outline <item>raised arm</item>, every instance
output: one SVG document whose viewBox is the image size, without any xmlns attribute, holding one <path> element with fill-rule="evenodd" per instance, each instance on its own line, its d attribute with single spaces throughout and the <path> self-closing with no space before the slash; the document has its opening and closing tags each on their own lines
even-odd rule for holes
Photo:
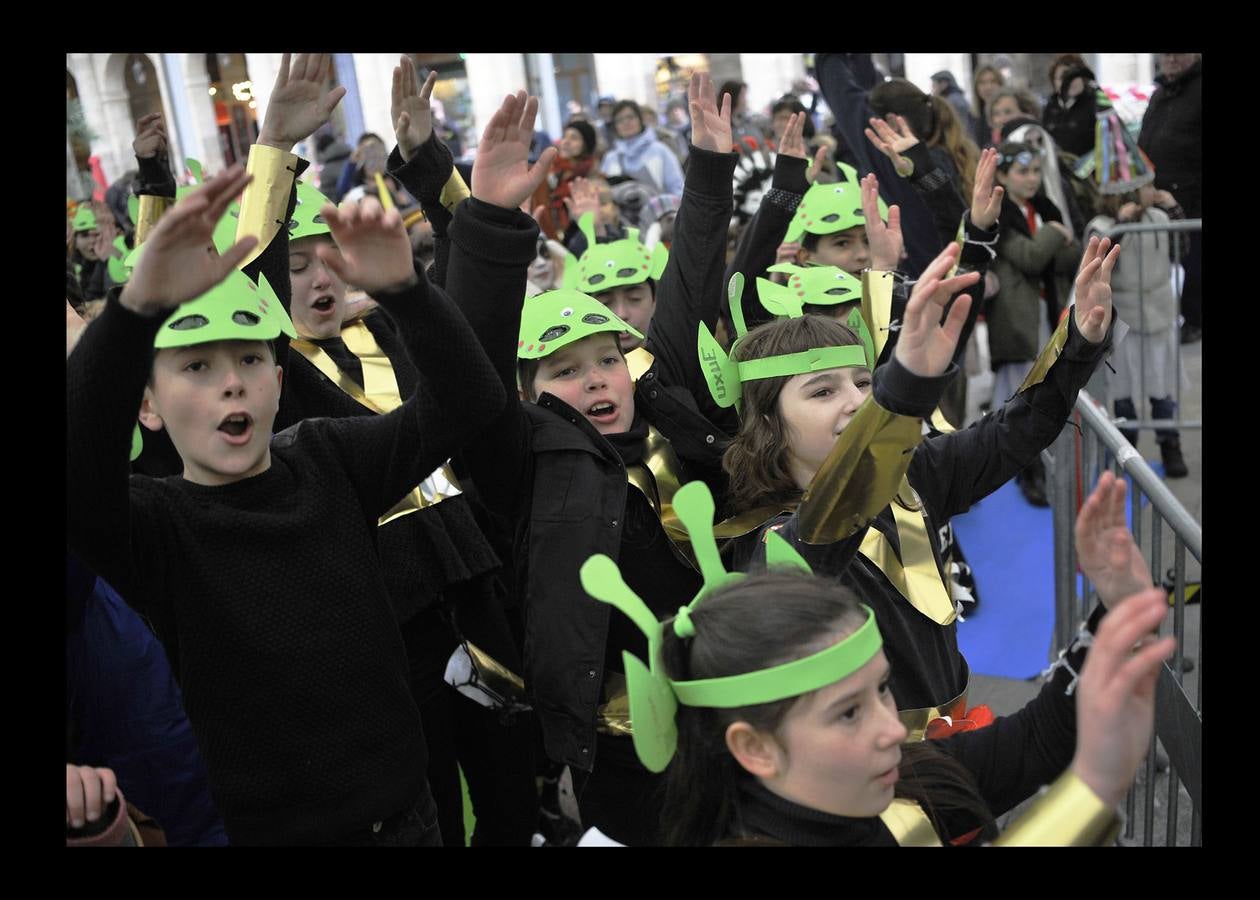
<svg viewBox="0 0 1260 900">
<path fill-rule="evenodd" d="M 770 266 L 780 262 L 794 262 L 794 253 L 799 244 L 782 244 L 783 239 L 800 202 L 820 168 L 827 150 L 824 146 L 817 151 L 812 170 L 807 168 L 808 159 L 803 134 L 806 113 L 792 114 L 780 140 L 770 191 L 763 196 L 757 211 L 744 230 L 732 261 L 725 271 L 723 284 L 728 284 L 736 271 L 744 275 L 744 288 L 741 300 L 744 319 L 749 329 L 773 317 L 760 303 L 756 286 L 756 277 L 763 275 Z"/>
<path fill-rule="evenodd" d="M 700 321 L 714 330 L 725 286 L 722 281 L 728 228 L 733 208 L 733 171 L 739 157 L 731 152 L 730 97 L 725 96 L 719 109 L 707 74 L 694 74 L 689 89 L 693 146 L 681 203 L 676 219 L 670 257 L 656 290 L 656 308 L 644 345 L 657 359 L 664 382 L 687 387 L 701 409 L 713 411 L 713 402 L 696 360 L 696 337 Z"/>
<path fill-rule="evenodd" d="M 539 101 L 522 93 L 507 96 L 484 130 L 473 170 L 474 196 L 458 208 L 452 227 L 448 285 L 493 364 L 507 399 L 498 413 L 486 417 L 484 432 L 466 447 L 463 457 L 488 506 L 511 517 L 518 514 L 527 500 L 524 489 L 530 470 L 528 423 L 516 389 L 516 357 L 528 267 L 535 255 L 538 224 L 518 208 L 547 174 L 556 151 L 549 147 L 531 168 L 527 160 Z"/>
<path fill-rule="evenodd" d="M 134 603 L 146 595 L 136 583 L 135 561 L 149 562 L 143 529 L 133 533 L 128 483 L 128 459 L 137 412 L 150 374 L 154 338 L 166 314 L 181 303 L 201 295 L 225 278 L 254 246 L 254 238 L 243 239 L 221 256 L 207 252 L 217 221 L 250 178 L 238 165 L 214 179 L 173 208 L 156 225 L 122 292 L 108 299 L 103 313 L 83 334 L 67 361 L 67 540 L 88 565 Z"/>
<path fill-rule="evenodd" d="M 504 391 L 469 326 L 452 301 L 414 270 L 410 243 L 397 208 L 385 212 L 376 198 L 369 196 L 357 203 L 348 201 L 339 209 L 327 203 L 322 211 L 337 245 L 322 244 L 316 252 L 340 278 L 362 287 L 395 319 L 419 374 L 416 390 L 403 406 L 387 415 L 325 420 L 328 428 L 339 443 L 343 462 L 372 521 L 384 514 L 408 491 L 464 446 L 504 404 Z"/>
<path fill-rule="evenodd" d="M 1087 249 L 1076 283 L 1076 303 L 1073 315 L 1066 317 L 1049 340 L 1019 392 L 995 412 L 957 432 L 930 438 L 917 450 L 911 468 L 922 475 L 914 481 L 922 498 L 938 521 L 967 511 L 972 505 L 999 488 L 1055 439 L 1069 417 L 1078 393 L 1110 348 L 1112 318 L 1110 276 L 1121 249 L 1095 237 Z"/>
</svg>

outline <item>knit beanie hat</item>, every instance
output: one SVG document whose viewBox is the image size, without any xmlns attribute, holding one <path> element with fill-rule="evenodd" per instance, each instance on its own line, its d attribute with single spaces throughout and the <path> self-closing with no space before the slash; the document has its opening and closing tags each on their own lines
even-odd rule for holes
<svg viewBox="0 0 1260 900">
<path fill-rule="evenodd" d="M 583 149 L 582 156 L 590 156 L 595 151 L 597 143 L 596 133 L 594 128 L 589 122 L 579 119 L 574 119 L 565 124 L 565 129 L 573 129 L 581 135 L 583 142 Z"/>
</svg>

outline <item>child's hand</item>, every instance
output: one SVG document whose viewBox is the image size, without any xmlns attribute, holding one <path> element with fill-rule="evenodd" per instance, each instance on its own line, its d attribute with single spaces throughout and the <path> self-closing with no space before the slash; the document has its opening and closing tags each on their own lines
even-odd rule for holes
<svg viewBox="0 0 1260 900">
<path fill-rule="evenodd" d="M 803 159 L 807 158 L 807 150 L 803 136 L 803 132 L 806 114 L 802 113 L 793 113 L 790 118 L 781 137 L 778 150 L 779 154 Z"/>
<path fill-rule="evenodd" d="M 372 294 L 416 284 L 418 279 L 415 274 L 410 241 L 397 208 L 386 212 L 375 197 L 368 195 L 358 202 L 346 201 L 340 209 L 326 202 L 321 212 L 331 231 L 336 245 L 323 244 L 316 250 L 319 257 L 344 281 Z"/>
<path fill-rule="evenodd" d="M 94 248 L 97 259 L 107 261 L 110 257 L 120 255 L 113 243 L 119 233 L 112 211 L 106 210 L 97 210 L 98 235 L 95 241 Z"/>
<path fill-rule="evenodd" d="M 978 227 L 986 230 L 991 229 L 998 219 L 1004 195 L 1004 187 L 994 185 L 998 154 L 995 148 L 987 148 L 982 152 L 976 168 L 971 206 L 971 221 Z"/>
<path fill-rule="evenodd" d="M 919 139 L 913 133 L 905 119 L 898 115 L 896 119 L 897 125 L 896 130 L 883 119 L 873 117 L 869 120 L 871 127 L 865 129 L 865 134 L 872 143 L 893 162 L 897 172 L 901 177 L 907 177 L 913 173 L 913 164 L 908 158 L 902 155 L 905 151 L 919 143 Z"/>
<path fill-rule="evenodd" d="M 203 294 L 221 281 L 242 262 L 257 243 L 257 237 L 246 236 L 221 256 L 216 252 L 212 239 L 214 229 L 229 205 L 253 178 L 238 163 L 212 179 L 178 203 L 162 217 L 148 238 L 119 300 L 121 304 L 137 314 L 151 316 L 164 312 Z"/>
<path fill-rule="evenodd" d="M 697 147 L 721 153 L 730 153 L 732 148 L 731 106 L 732 100 L 729 94 L 723 94 L 720 111 L 717 105 L 714 88 L 707 73 L 693 73 L 689 87 L 689 107 L 692 124 L 692 144 Z"/>
<path fill-rule="evenodd" d="M 1110 608 L 1126 597 L 1153 587 L 1149 567 L 1126 524 L 1125 511 L 1126 482 L 1107 470 L 1100 478 L 1096 488 L 1079 511 L 1075 526 L 1076 549 L 1081 570 L 1095 586 L 1104 605 Z"/>
<path fill-rule="evenodd" d="M 1076 293 L 1075 310 L 1076 322 L 1079 332 L 1091 343 L 1099 343 L 1104 339 L 1111 321 L 1112 311 L 1112 292 L 1110 284 L 1111 275 L 1121 250 L 1120 244 L 1112 246 L 1109 238 L 1091 238 L 1085 251 L 1075 284 Z"/>
<path fill-rule="evenodd" d="M 1176 206 L 1177 202 L 1173 195 L 1168 190 L 1158 190 L 1154 192 L 1153 204 L 1163 209 L 1169 209 Z"/>
<path fill-rule="evenodd" d="M 437 77 L 436 71 L 431 71 L 423 86 L 417 92 L 415 67 L 410 57 L 403 55 L 400 59 L 400 65 L 394 68 L 391 96 L 391 116 L 400 153 L 404 160 L 410 160 L 422 144 L 426 142 L 433 133 L 430 99 Z"/>
<path fill-rule="evenodd" d="M 776 252 L 776 257 L 775 264 L 791 263 L 795 264 L 798 253 L 801 247 L 800 242 L 793 241 L 780 244 Z M 783 274 L 781 273 L 771 273 L 774 274 Z"/>
<path fill-rule="evenodd" d="M 1074 236 L 1070 229 L 1064 224 L 1061 222 L 1052 221 L 1044 223 L 1048 226 L 1062 234 L 1066 241 L 1070 243 L 1074 240 Z"/>
<path fill-rule="evenodd" d="M 347 89 L 340 85 L 324 95 L 323 84 L 332 66 L 331 54 L 296 54 L 290 66 L 290 53 L 284 53 L 268 104 L 258 143 L 290 152 L 297 142 L 301 141 L 327 122 Z"/>
<path fill-rule="evenodd" d="M 593 183 L 582 177 L 576 177 L 570 184 L 569 196 L 564 199 L 565 205 L 569 212 L 571 218 L 575 223 L 585 212 L 594 212 L 596 224 L 602 224 L 599 197 L 599 188 Z"/>
<path fill-rule="evenodd" d="M 531 168 L 528 162 L 529 149 L 532 142 L 539 100 L 521 91 L 506 97 L 485 128 L 478 147 L 472 175 L 472 196 L 482 201 L 507 209 L 515 209 L 532 194 L 547 176 L 558 150 L 549 146 Z"/>
<path fill-rule="evenodd" d="M 1117 221 L 1126 223 L 1136 221 L 1140 217 L 1143 210 L 1140 204 L 1131 201 L 1123 204 L 1117 212 Z"/>
<path fill-rule="evenodd" d="M 1175 640 L 1171 637 L 1153 641 L 1152 635 L 1168 611 L 1167 598 L 1161 590 L 1148 589 L 1126 599 L 1102 619 L 1081 673 L 1077 690 L 1077 750 L 1071 768 L 1104 802 L 1114 806 L 1122 800 L 1135 777 L 1139 763 L 1146 757 L 1153 730 L 1155 685 L 1162 663 L 1174 653 Z"/>
<path fill-rule="evenodd" d="M 81 828 L 87 823 L 98 821 L 106 808 L 117 798 L 117 783 L 115 775 L 110 769 L 66 764 L 66 823 L 68 827 Z"/>
<path fill-rule="evenodd" d="M 971 302 L 970 296 L 965 294 L 956 297 L 943 326 L 941 320 L 944 308 L 954 293 L 979 281 L 979 273 L 975 272 L 944 279 L 945 274 L 956 265 L 961 248 L 952 241 L 925 270 L 913 289 L 904 314 L 902 327 L 895 351 L 896 359 L 910 372 L 921 377 L 933 377 L 944 373 L 951 363 Z"/>
<path fill-rule="evenodd" d="M 138 158 L 151 158 L 155 156 L 163 157 L 167 155 L 168 149 L 168 140 L 161 112 L 149 114 L 141 118 L 137 124 L 138 133 L 133 142 L 134 155 Z"/>
<path fill-rule="evenodd" d="M 899 263 L 904 243 L 900 225 L 900 211 L 897 205 L 888 207 L 888 221 L 886 225 L 880 217 L 878 206 L 878 180 L 874 174 L 869 174 L 861 180 L 861 199 L 865 222 L 866 233 L 871 249 L 871 268 L 880 271 L 895 271 Z"/>
</svg>

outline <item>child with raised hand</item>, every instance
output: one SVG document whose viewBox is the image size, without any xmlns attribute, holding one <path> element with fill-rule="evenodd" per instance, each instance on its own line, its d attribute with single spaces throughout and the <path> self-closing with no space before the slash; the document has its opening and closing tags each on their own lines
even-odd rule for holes
<svg viewBox="0 0 1260 900">
<path fill-rule="evenodd" d="M 1083 571 L 1097 585 L 1101 603 L 1060 658 L 1040 694 L 1014 715 L 997 718 L 990 726 L 910 744 L 900 715 L 886 638 L 857 594 L 816 574 L 776 538 L 769 552 L 779 569 L 743 578 L 722 572 L 713 544 L 703 592 L 664 623 L 657 623 L 609 559 L 592 559 L 583 566 L 583 584 L 592 596 L 617 607 L 648 637 L 650 656 L 626 661 L 635 720 L 635 747 L 645 764 L 668 778 L 664 840 L 672 845 L 935 846 L 994 841 L 1006 845 L 1107 845 L 1119 834 L 1119 806 L 1149 746 L 1153 731 L 1155 686 L 1161 664 L 1174 652 L 1173 639 L 1150 636 L 1167 614 L 1166 598 L 1152 587 L 1145 561 L 1124 524 L 1124 484 L 1107 473 L 1077 518 L 1077 545 Z M 994 820 L 1052 782 L 1052 787 L 998 837 Z M 694 498 L 680 492 L 679 506 L 698 549 L 710 520 L 686 508 Z"/>
<path fill-rule="evenodd" d="M 715 325 L 736 155 L 731 153 L 729 99 L 719 109 L 706 77 L 696 75 L 689 90 L 694 140 L 671 259 L 657 287 L 657 306 L 644 342 L 652 364 L 634 380 L 619 343 L 621 333 L 643 336 L 597 300 L 576 290 L 553 291 L 521 302 L 538 232 L 537 224 L 517 207 L 546 175 L 550 149 L 532 169 L 526 161 L 538 100 L 509 95 L 485 129 L 473 171 L 473 197 L 456 209 L 447 287 L 458 298 L 509 391 L 519 382 L 529 402 L 509 402 L 465 456 L 486 504 L 510 517 L 517 529 L 516 558 L 526 619 L 524 682 L 534 699 L 548 757 L 571 767 L 583 822 L 627 842 L 653 842 L 659 822 L 659 779 L 639 765 L 630 746 L 623 673 L 617 667 L 621 649 L 636 646 L 639 638 L 586 596 L 578 581 L 578 567 L 590 553 L 605 552 L 622 560 L 633 578 L 660 599 L 662 612 L 694 593 L 700 579 L 672 524 L 671 499 L 680 484 L 700 477 L 724 488 L 720 462 L 724 431 L 710 423 L 693 397 L 699 392 L 715 410 L 694 360 L 697 322 Z"/>
<path fill-rule="evenodd" d="M 936 323 L 949 292 L 976 282 L 977 273 L 938 283 L 956 258 L 957 246 L 950 245 L 917 283 L 892 360 L 874 374 L 875 403 L 862 404 L 873 388 L 868 362 L 819 371 L 824 348 L 858 344 L 860 339 L 842 326 L 812 317 L 778 320 L 750 333 L 732 349 L 739 367 L 800 353 L 820 363 L 794 375 L 756 372 L 743 384 L 741 432 L 728 450 L 724 464 L 731 478 L 731 511 L 763 525 L 750 534 L 780 527 L 819 574 L 838 575 L 873 606 L 892 659 L 894 684 L 907 726 L 919 735 L 937 715 L 959 716 L 965 711 L 968 670 L 955 642 L 955 605 L 941 571 L 938 527 L 997 489 L 1058 435 L 1081 388 L 1109 348 L 1111 312 L 1109 277 L 1119 251 L 1105 242 L 1092 242 L 1078 277 L 1074 313 L 1062 322 L 1021 391 L 999 411 L 960 431 L 922 438 L 919 422 L 934 406 L 961 327 L 967 304 L 956 299 L 944 334 Z M 760 560 L 764 545 L 742 537 L 735 547 L 735 562 L 741 570 Z M 868 521 L 872 523 L 855 558 L 853 544 Z"/>
<path fill-rule="evenodd" d="M 384 308 L 419 307 L 424 319 L 412 343 L 425 381 L 403 406 L 386 416 L 309 420 L 272 438 L 282 377 L 268 342 L 293 328 L 270 288 L 234 271 L 256 242 L 246 237 L 221 256 L 207 252 L 216 223 L 250 178 L 235 166 L 178 204 L 159 221 L 122 292 L 84 334 L 67 363 L 68 544 L 152 623 L 180 676 L 186 707 L 210 774 L 212 791 L 232 844 L 436 844 L 436 813 L 424 776 L 424 734 L 407 686 L 406 658 L 376 554 L 377 521 L 402 495 L 451 455 L 504 400 L 501 387 L 457 309 L 413 270 L 409 243 L 396 210 L 385 214 L 374 200 L 322 212 L 340 249 L 319 251 L 340 277 L 365 287 Z M 137 404 L 146 428 L 167 427 L 185 464 L 181 478 L 127 477 L 127 452 Z"/>
</svg>

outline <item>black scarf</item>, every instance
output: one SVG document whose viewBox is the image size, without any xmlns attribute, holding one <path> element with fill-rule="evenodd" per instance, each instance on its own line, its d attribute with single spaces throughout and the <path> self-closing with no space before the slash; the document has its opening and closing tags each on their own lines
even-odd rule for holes
<svg viewBox="0 0 1260 900">
<path fill-rule="evenodd" d="M 648 435 L 648 423 L 637 410 L 631 428 L 626 432 L 604 435 L 608 442 L 617 452 L 626 466 L 641 462 L 645 447 L 645 442 Z"/>
</svg>

